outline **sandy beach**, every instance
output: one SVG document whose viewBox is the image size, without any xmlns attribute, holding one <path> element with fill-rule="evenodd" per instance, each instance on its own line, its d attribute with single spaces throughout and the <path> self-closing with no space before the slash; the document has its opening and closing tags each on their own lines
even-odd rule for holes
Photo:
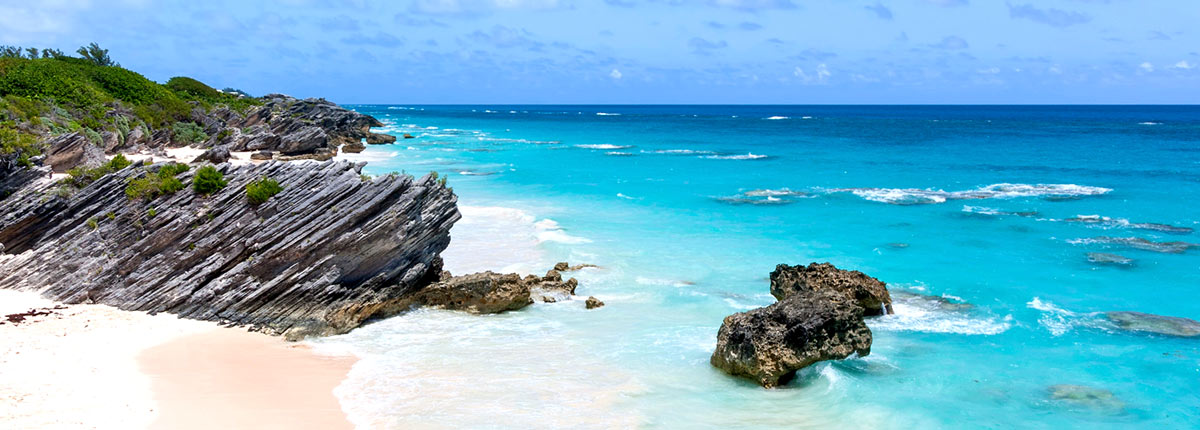
<svg viewBox="0 0 1200 430">
<path fill-rule="evenodd" d="M 290 344 L 280 339 L 235 328 L 222 328 L 213 323 L 180 319 L 170 315 L 122 311 L 105 305 L 61 305 L 30 292 L 0 290 L 0 316 L 46 309 L 51 314 L 0 320 L 0 420 L 6 428 L 36 429 L 51 428 L 129 429 L 134 428 L 190 429 L 195 428 L 309 428 L 332 429 L 351 427 L 332 392 L 356 360 L 352 357 L 319 355 L 303 344 Z"/>
</svg>

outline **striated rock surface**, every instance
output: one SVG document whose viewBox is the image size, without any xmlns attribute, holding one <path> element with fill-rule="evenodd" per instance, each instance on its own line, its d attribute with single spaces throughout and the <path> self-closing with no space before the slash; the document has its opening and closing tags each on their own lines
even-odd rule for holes
<svg viewBox="0 0 1200 430">
<path fill-rule="evenodd" d="M 770 292 L 780 301 L 797 292 L 805 291 L 828 290 L 843 292 L 848 295 L 864 308 L 866 315 L 871 316 L 892 313 L 891 305 L 892 301 L 884 283 L 859 271 L 841 270 L 829 263 L 811 263 L 807 267 L 799 265 L 795 266 L 779 264 L 770 276 Z"/>
<path fill-rule="evenodd" d="M 827 289 L 796 291 L 773 305 L 727 316 L 718 332 L 717 346 L 710 360 L 712 365 L 730 374 L 748 378 L 768 388 L 784 384 L 794 377 L 796 371 L 820 361 L 842 359 L 854 354 L 864 356 L 870 353 L 872 334 L 863 319 L 864 309 L 846 293 Z"/>
<path fill-rule="evenodd" d="M 459 218 L 455 196 L 431 177 L 383 176 L 365 181 L 358 175 L 362 165 L 345 162 L 267 163 L 254 166 L 219 165 L 228 186 L 206 198 L 191 189 L 191 179 L 197 167 L 176 176 L 187 188 L 149 200 L 129 200 L 124 191 L 128 181 L 154 171 L 137 165 L 103 177 L 65 198 L 47 178 L 39 180 L 0 200 L 4 209 L 0 215 L 0 288 L 35 290 L 47 297 L 69 303 L 98 302 L 129 310 L 173 313 L 184 317 L 244 325 L 293 338 L 346 332 L 370 317 L 388 312 L 405 296 L 436 279 L 442 267 L 438 254 L 449 244 L 449 229 Z M 277 180 L 284 190 L 257 207 L 247 203 L 246 184 L 263 176 Z"/>
<path fill-rule="evenodd" d="M 75 132 L 54 137 L 46 142 L 47 148 L 44 164 L 51 166 L 54 173 L 64 173 L 72 168 L 80 166 L 93 167 L 100 165 L 105 161 L 103 150 L 96 146 L 82 133 Z"/>
</svg>

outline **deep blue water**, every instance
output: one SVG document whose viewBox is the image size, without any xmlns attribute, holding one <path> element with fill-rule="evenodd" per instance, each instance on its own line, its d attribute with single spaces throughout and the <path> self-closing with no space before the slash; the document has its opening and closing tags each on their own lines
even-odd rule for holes
<svg viewBox="0 0 1200 430">
<path fill-rule="evenodd" d="M 415 136 L 350 157 L 369 160 L 368 173 L 439 171 L 459 195 L 465 218 L 455 229 L 446 264 L 454 272 L 507 269 L 540 273 L 558 260 L 598 264 L 603 268 L 576 273 L 581 296 L 594 295 L 609 304 L 598 311 L 583 311 L 581 301 L 541 305 L 493 317 L 423 309 L 320 342 L 352 348 L 366 356 L 338 392 L 356 422 L 374 427 L 697 428 L 1200 428 L 1200 340 L 1120 331 L 1103 317 L 1103 312 L 1129 310 L 1200 319 L 1200 247 L 1166 254 L 1105 242 L 1097 237 L 1200 242 L 1200 234 L 1137 228 L 1142 222 L 1200 229 L 1200 106 L 350 106 L 387 122 L 386 133 Z M 869 320 L 875 338 L 871 356 L 817 365 L 788 387 L 768 391 L 715 370 L 707 363 L 723 316 L 772 303 L 766 278 L 777 263 L 805 264 L 824 260 L 880 278 L 892 289 L 973 304 L 968 309 L 940 309 L 932 299 L 898 296 L 895 314 Z M 1073 402 L 1052 397 L 1052 385 L 1081 385 L 1113 393 L 1109 400 Z M 1088 262 L 1088 252 L 1114 253 L 1134 260 L 1128 267 Z M 1094 214 L 1100 222 L 1067 221 Z"/>
</svg>

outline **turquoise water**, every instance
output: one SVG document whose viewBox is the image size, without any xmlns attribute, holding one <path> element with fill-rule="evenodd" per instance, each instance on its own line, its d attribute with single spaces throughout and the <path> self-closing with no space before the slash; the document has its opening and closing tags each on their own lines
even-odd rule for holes
<svg viewBox="0 0 1200 430">
<path fill-rule="evenodd" d="M 1200 229 L 1200 107 L 496 106 L 353 106 L 388 123 L 383 132 L 415 135 L 347 158 L 368 160 L 367 173 L 439 171 L 459 195 L 465 219 L 454 229 L 446 266 L 456 274 L 487 269 L 542 273 L 556 261 L 599 264 L 602 269 L 578 271 L 579 294 L 604 299 L 606 308 L 585 312 L 581 301 L 534 305 L 522 311 L 486 317 L 423 309 L 318 342 L 323 347 L 350 348 L 364 357 L 337 392 L 354 422 L 369 428 L 1058 428 L 1195 428 L 1200 426 L 1200 340 L 1116 331 L 1098 312 L 1130 310 L 1200 319 L 1200 249 L 1164 254 L 1104 242 L 1096 237 L 1200 242 L 1200 234 L 1136 228 L 1142 222 Z M 770 304 L 767 275 L 778 263 L 805 264 L 824 260 L 880 278 L 890 289 L 973 304 L 969 309 L 946 309 L 921 296 L 898 297 L 895 314 L 869 320 L 875 338 L 871 355 L 813 367 L 786 388 L 766 390 L 713 369 L 708 363 L 720 322 L 728 314 Z M 1116 401 L 1081 403 L 1052 399 L 1050 385 L 1082 385 L 1110 391 Z M 1088 252 L 1114 253 L 1135 260 L 1131 267 L 1089 263 Z M 1103 222 L 1071 222 L 1069 217 L 1104 216 Z"/>
</svg>

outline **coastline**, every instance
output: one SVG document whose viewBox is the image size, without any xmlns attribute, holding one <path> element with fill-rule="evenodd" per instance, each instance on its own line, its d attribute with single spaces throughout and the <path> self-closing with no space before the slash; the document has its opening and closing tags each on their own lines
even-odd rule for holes
<svg viewBox="0 0 1200 430">
<path fill-rule="evenodd" d="M 229 428 L 286 424 L 291 428 L 352 428 L 332 393 L 357 358 L 324 356 L 301 344 L 288 344 L 281 339 L 217 325 L 211 322 L 181 319 L 172 315 L 125 311 L 103 305 L 63 305 L 27 291 L 0 290 L 0 316 L 50 308 L 51 314 L 28 317 L 19 322 L 0 320 L 0 405 L 0 420 L 15 428 Z M 303 373 L 304 378 L 286 378 Z"/>
</svg>

